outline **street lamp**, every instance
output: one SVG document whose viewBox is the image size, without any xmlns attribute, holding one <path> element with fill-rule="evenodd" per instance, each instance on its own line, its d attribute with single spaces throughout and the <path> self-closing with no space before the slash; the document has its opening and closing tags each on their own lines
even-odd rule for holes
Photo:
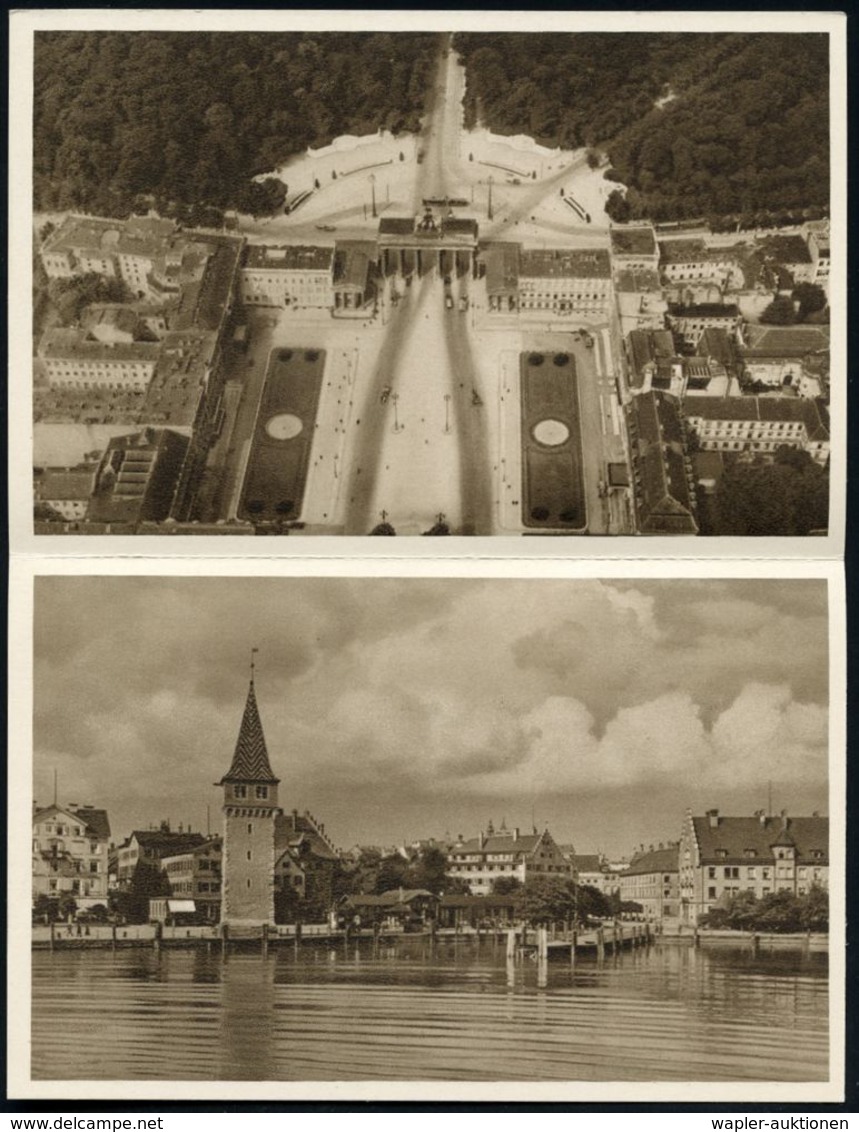
<svg viewBox="0 0 859 1132">
<path fill-rule="evenodd" d="M 377 215 L 375 196 L 375 175 L 371 172 L 369 176 L 369 180 L 371 188 L 371 207 L 372 215 L 375 219 Z"/>
</svg>

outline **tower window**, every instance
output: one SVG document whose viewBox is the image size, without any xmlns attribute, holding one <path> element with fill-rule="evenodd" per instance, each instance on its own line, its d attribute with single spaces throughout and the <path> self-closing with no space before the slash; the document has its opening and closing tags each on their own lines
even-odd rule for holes
<svg viewBox="0 0 859 1132">
<path fill-rule="evenodd" d="M 247 786 L 238 784 L 234 786 L 234 796 L 237 798 L 242 798 L 242 799 L 247 797 Z"/>
<path fill-rule="evenodd" d="M 247 888 L 250 889 L 251 887 L 251 880 L 249 877 L 247 880 Z"/>
<path fill-rule="evenodd" d="M 268 786 L 264 785 L 257 785 L 255 791 L 257 800 L 258 799 L 266 800 L 268 797 Z"/>
<path fill-rule="evenodd" d="M 253 827 L 252 823 L 248 823 L 247 829 L 248 835 L 252 834 L 253 828 Z"/>
<path fill-rule="evenodd" d="M 249 862 L 252 858 L 252 854 L 251 850 L 247 850 L 247 859 Z"/>
</svg>

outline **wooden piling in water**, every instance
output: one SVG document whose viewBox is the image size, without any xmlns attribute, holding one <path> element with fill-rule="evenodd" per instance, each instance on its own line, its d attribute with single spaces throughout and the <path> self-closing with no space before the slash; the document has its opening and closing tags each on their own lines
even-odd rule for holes
<svg viewBox="0 0 859 1132">
<path fill-rule="evenodd" d="M 577 941 L 577 931 L 573 928 L 571 935 L 570 954 L 571 968 L 575 968 Z"/>
<path fill-rule="evenodd" d="M 116 925 L 114 922 L 111 926 L 111 949 L 115 951 L 117 946 L 117 932 Z"/>
<path fill-rule="evenodd" d="M 221 925 L 221 947 L 222 957 L 226 958 L 228 945 L 229 927 L 228 923 L 224 922 Z"/>
<path fill-rule="evenodd" d="M 266 960 L 268 956 L 269 938 L 269 927 L 268 923 L 263 923 L 261 933 L 261 957 Z"/>
<path fill-rule="evenodd" d="M 538 929 L 537 943 L 538 951 L 538 959 L 544 961 L 548 958 L 548 930 L 545 926 Z"/>
<path fill-rule="evenodd" d="M 516 947 L 516 930 L 514 928 L 507 931 L 507 937 L 506 956 L 508 960 L 515 959 Z"/>
<path fill-rule="evenodd" d="M 605 958 L 605 936 L 604 929 L 602 926 L 597 929 L 597 956 L 598 962 L 603 962 Z"/>
</svg>

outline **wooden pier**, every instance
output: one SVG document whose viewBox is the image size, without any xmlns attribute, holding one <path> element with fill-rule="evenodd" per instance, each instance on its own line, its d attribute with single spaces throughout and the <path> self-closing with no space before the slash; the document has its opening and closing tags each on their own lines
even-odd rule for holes
<svg viewBox="0 0 859 1132">
<path fill-rule="evenodd" d="M 595 928 L 591 927 L 581 930 L 570 928 L 559 931 L 545 927 L 533 929 L 525 928 L 510 928 L 507 934 L 507 959 L 525 955 L 535 956 L 539 960 L 547 960 L 551 958 L 568 958 L 571 963 L 575 963 L 577 955 L 596 956 L 598 961 L 604 960 L 607 955 L 616 955 L 622 951 L 648 945 L 653 939 L 649 923 L 623 923 L 619 921 L 612 921 Z"/>
</svg>

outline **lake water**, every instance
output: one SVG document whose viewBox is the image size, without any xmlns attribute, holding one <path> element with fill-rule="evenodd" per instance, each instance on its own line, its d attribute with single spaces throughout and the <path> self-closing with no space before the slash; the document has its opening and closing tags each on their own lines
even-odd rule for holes
<svg viewBox="0 0 859 1132">
<path fill-rule="evenodd" d="M 827 955 L 701 948 L 665 942 L 604 961 L 577 959 L 575 968 L 554 959 L 541 970 L 531 958 L 507 964 L 503 943 L 435 943 L 419 939 L 379 948 L 309 945 L 261 954 L 146 949 L 37 952 L 33 954 L 32 1076 L 36 1079 L 296 1080 L 769 1081 L 819 1081 L 828 1078 Z"/>
</svg>

